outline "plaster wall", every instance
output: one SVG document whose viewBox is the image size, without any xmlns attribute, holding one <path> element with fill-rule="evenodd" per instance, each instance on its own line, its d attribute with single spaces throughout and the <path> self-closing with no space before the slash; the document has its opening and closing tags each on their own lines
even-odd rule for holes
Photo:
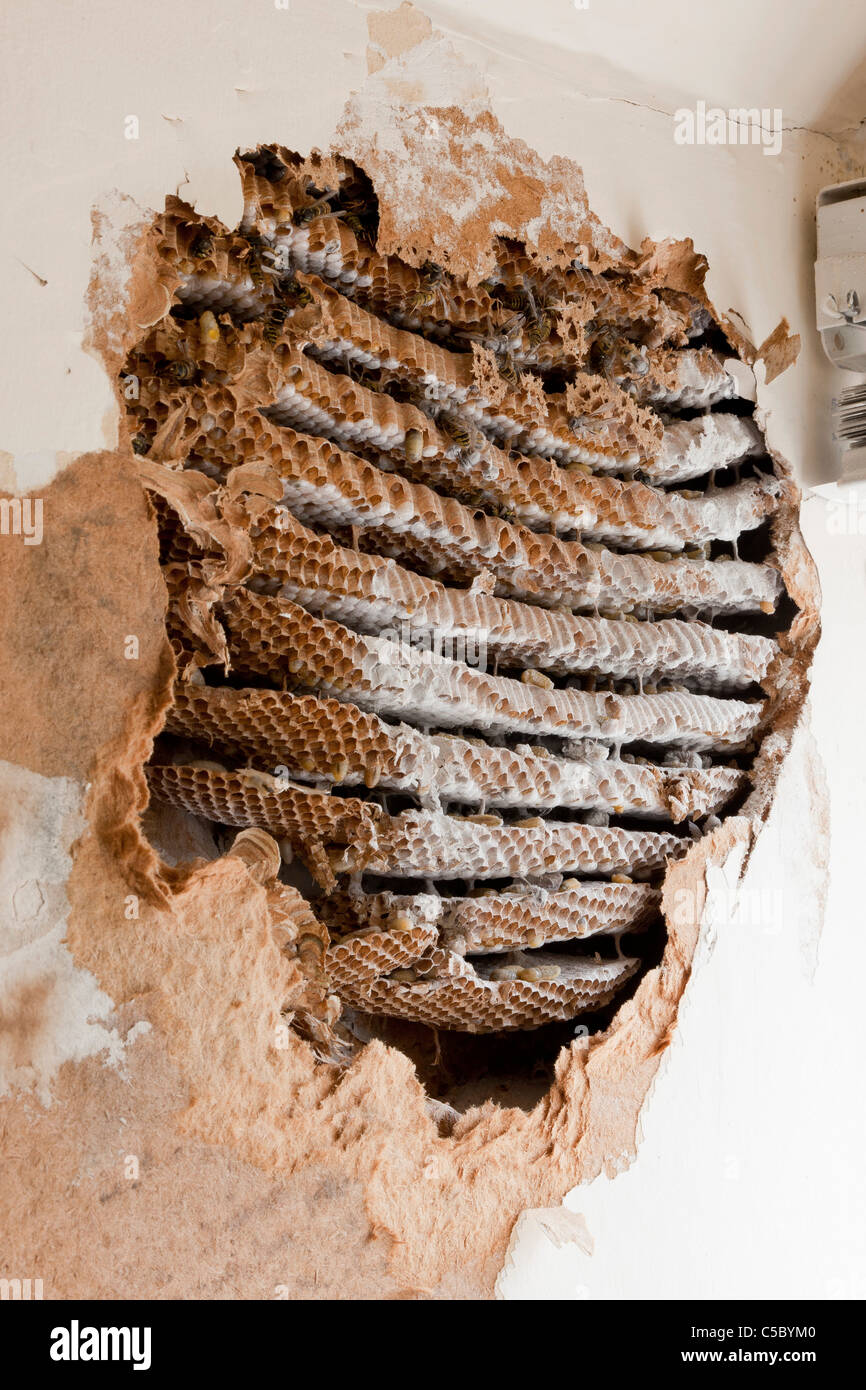
<svg viewBox="0 0 866 1390">
<path fill-rule="evenodd" d="M 866 1291 L 866 1224 L 861 1157 L 866 1137 L 860 1082 L 864 1032 L 861 998 L 866 962 L 862 885 L 862 790 L 866 774 L 860 697 L 866 677 L 866 495 L 843 511 L 834 492 L 826 406 L 842 379 L 823 359 L 813 325 L 814 196 L 823 184 L 866 173 L 866 149 L 856 129 L 866 107 L 858 60 L 866 48 L 866 20 L 859 6 L 758 3 L 727 5 L 722 26 L 715 11 L 670 0 L 577 8 L 564 1 L 428 5 L 434 31 L 416 19 L 418 42 L 401 53 L 394 26 L 367 27 L 373 7 L 336 0 L 251 0 L 121 7 L 113 0 L 70 6 L 47 0 L 38 18 L 23 4 L 7 10 L 2 247 L 6 301 L 3 351 L 0 487 L 37 492 L 78 453 L 115 446 L 117 407 L 101 364 L 83 348 L 93 206 L 121 225 L 174 192 L 234 225 L 242 208 L 232 152 L 265 140 L 326 149 L 351 95 L 385 142 L 392 103 L 489 104 L 507 130 L 548 156 L 566 154 L 583 166 L 592 210 L 626 241 L 688 235 L 709 260 L 708 293 L 720 310 L 736 309 L 759 343 L 784 314 L 804 341 L 797 366 L 758 391 L 773 444 L 793 465 L 806 491 L 803 529 L 823 579 L 824 633 L 813 672 L 812 737 L 800 733 L 777 803 L 749 867 L 739 908 L 733 911 L 724 883 L 681 1014 L 680 1026 L 642 1115 L 643 1145 L 630 1171 L 571 1193 L 566 1206 L 585 1217 L 589 1240 L 529 1213 L 518 1225 L 498 1288 L 504 1298 L 750 1296 L 862 1297 Z M 8 903 L 30 881 L 56 883 L 72 834 L 49 822 L 55 805 L 73 825 L 85 788 L 6 768 L 13 824 L 38 802 L 44 833 L 26 856 L 7 838 Z M 696 102 L 781 108 L 786 129 L 778 158 L 755 147 L 676 146 L 672 138 L 673 110 Z M 69 981 L 69 1016 L 58 1017 L 58 1046 L 33 1075 L 6 1077 L 50 1099 L 51 1075 L 61 1060 L 99 1050 L 83 1020 L 99 1016 L 98 990 Z M 63 926 L 54 887 L 47 897 L 6 913 L 5 960 Z M 826 883 L 812 809 L 825 776 L 831 803 L 830 873 Z M 118 1041 L 107 1028 L 101 1044 L 105 1065 L 118 1065 Z M 126 139 L 129 115 L 138 119 L 138 137 Z"/>
</svg>

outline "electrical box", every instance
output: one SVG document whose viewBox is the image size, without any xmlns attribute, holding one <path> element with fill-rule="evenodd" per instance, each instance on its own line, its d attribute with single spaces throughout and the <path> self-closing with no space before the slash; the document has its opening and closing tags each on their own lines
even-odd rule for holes
<svg viewBox="0 0 866 1390">
<path fill-rule="evenodd" d="M 817 199 L 817 258 L 815 270 L 817 325 L 826 355 L 835 366 L 848 372 L 866 375 L 866 180 L 860 179 L 829 186 L 820 192 Z M 842 388 L 832 403 L 833 432 L 846 477 L 866 477 L 866 381 Z"/>
</svg>

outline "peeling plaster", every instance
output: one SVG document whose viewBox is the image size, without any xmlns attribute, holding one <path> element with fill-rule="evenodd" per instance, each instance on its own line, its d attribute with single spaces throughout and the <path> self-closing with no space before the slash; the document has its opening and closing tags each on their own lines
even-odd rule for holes
<svg viewBox="0 0 866 1390">
<path fill-rule="evenodd" d="M 108 1021 L 115 1005 L 90 972 L 77 966 L 65 940 L 68 908 L 65 886 L 70 867 L 73 842 L 86 826 L 83 811 L 85 788 L 66 777 L 47 778 L 5 762 L 0 763 L 0 792 L 3 802 L 0 842 L 0 1097 L 15 1088 L 32 1089 L 43 1106 L 51 1103 L 52 1085 L 62 1065 L 103 1054 L 108 1065 L 121 1066 L 127 1045 L 150 1025 L 139 1023 L 124 1037 Z"/>
</svg>

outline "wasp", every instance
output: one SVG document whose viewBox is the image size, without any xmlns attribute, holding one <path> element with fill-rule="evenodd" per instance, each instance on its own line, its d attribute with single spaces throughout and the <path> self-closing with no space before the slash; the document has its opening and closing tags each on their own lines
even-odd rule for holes
<svg viewBox="0 0 866 1390">
<path fill-rule="evenodd" d="M 276 345 L 288 312 L 287 307 L 280 305 L 274 305 L 267 312 L 263 334 L 263 339 L 271 348 Z"/>
<path fill-rule="evenodd" d="M 332 201 L 337 195 L 335 190 L 326 189 L 322 193 L 315 196 L 312 202 L 301 208 L 294 210 L 293 221 L 296 226 L 304 226 L 313 221 L 332 214 L 333 210 L 331 206 Z M 313 186 L 309 184 L 306 191 L 308 196 L 313 196 Z"/>
<path fill-rule="evenodd" d="M 504 502 L 497 502 L 483 492 L 477 491 L 461 492 L 461 499 L 465 505 L 474 509 L 477 515 L 481 513 L 494 517 L 510 524 L 517 524 L 518 520 L 516 512 Z"/>
<path fill-rule="evenodd" d="M 593 341 L 591 351 L 591 360 L 598 370 L 608 379 L 628 376 L 639 377 L 646 375 L 649 369 L 649 364 L 643 351 L 632 343 L 618 338 L 612 328 L 603 328 Z"/>
<path fill-rule="evenodd" d="M 623 373 L 638 378 L 645 376 L 649 371 L 650 364 L 646 356 L 646 350 L 628 342 L 621 343 L 620 353 L 623 364 Z"/>
<path fill-rule="evenodd" d="M 411 312 L 417 312 L 434 306 L 439 298 L 440 292 L 434 287 L 421 287 L 409 296 L 408 307 Z"/>
<path fill-rule="evenodd" d="M 375 230 L 371 223 L 375 218 L 375 213 L 371 206 L 358 198 L 344 203 L 336 210 L 336 214 L 354 234 L 359 241 L 364 242 L 375 249 L 376 239 Z"/>
<path fill-rule="evenodd" d="M 497 363 L 500 376 L 513 388 L 520 387 L 522 375 L 511 353 L 504 352 L 497 355 Z"/>
<path fill-rule="evenodd" d="M 150 441 L 142 434 L 138 434 L 132 440 L 132 448 L 134 453 L 138 455 L 146 454 L 149 450 L 150 446 Z"/>
<path fill-rule="evenodd" d="M 248 249 L 244 254 L 244 261 L 246 268 L 254 287 L 258 290 L 262 288 L 265 282 L 265 275 L 272 272 L 270 267 L 264 265 L 264 257 L 272 254 L 266 242 L 257 232 L 247 233 Z"/>
<path fill-rule="evenodd" d="M 499 325 L 498 337 L 500 341 L 499 350 L 506 351 L 509 342 L 514 343 L 519 340 L 526 324 L 526 315 L 517 312 L 512 314 Z M 479 335 L 472 335 L 477 339 Z"/>
<path fill-rule="evenodd" d="M 514 317 L 520 326 L 526 325 L 526 335 L 530 347 L 536 347 L 548 339 L 553 331 L 555 320 L 550 301 L 545 297 L 537 301 L 531 290 L 525 287 L 518 289 L 511 289 L 500 295 L 500 301 L 517 312 Z M 508 333 L 508 323 L 503 329 Z"/>
<path fill-rule="evenodd" d="M 527 340 L 530 346 L 534 348 L 539 346 L 550 338 L 554 327 L 554 314 L 545 306 L 534 318 L 530 323 L 527 329 Z"/>
<path fill-rule="evenodd" d="M 593 364 L 609 380 L 613 374 L 617 359 L 618 341 L 612 329 L 608 328 L 601 330 L 592 342 L 591 357 Z"/>
<path fill-rule="evenodd" d="M 295 226 L 303 226 L 313 221 L 331 214 L 330 197 L 327 195 L 296 211 L 293 218 Z"/>
<path fill-rule="evenodd" d="M 196 366 L 185 358 L 173 360 L 165 364 L 164 371 L 172 374 L 177 382 L 181 384 L 191 382 L 196 374 Z"/>
<path fill-rule="evenodd" d="M 420 271 L 420 280 L 418 290 L 409 297 L 409 309 L 415 311 L 432 306 L 441 300 L 444 271 L 440 266 L 428 261 L 423 264 Z"/>
<path fill-rule="evenodd" d="M 186 358 L 162 360 L 154 369 L 154 375 L 150 380 L 153 385 L 160 380 L 171 377 L 177 382 L 183 384 L 190 382 L 196 374 L 197 367 Z"/>
<path fill-rule="evenodd" d="M 353 212 L 343 212 L 338 214 L 343 222 L 353 233 L 358 241 L 366 243 L 371 247 L 375 247 L 375 235 L 371 228 L 364 223 L 361 216 Z"/>
<path fill-rule="evenodd" d="M 202 230 L 196 236 L 190 246 L 190 255 L 196 259 L 204 259 L 212 256 L 214 251 L 214 237 L 208 230 Z"/>
<path fill-rule="evenodd" d="M 291 300 L 294 307 L 303 307 L 313 302 L 313 295 L 307 288 L 303 286 L 293 277 L 283 277 L 279 282 L 280 289 L 284 296 Z"/>
<path fill-rule="evenodd" d="M 485 509 L 491 506 L 489 499 L 481 492 L 476 490 L 460 488 L 460 499 L 464 505 L 475 510 L 476 513 L 486 513 Z"/>
<path fill-rule="evenodd" d="M 528 313 L 534 313 L 534 303 L 531 295 L 524 289 L 512 289 L 501 291 L 499 297 L 501 302 L 508 308 L 524 314 Z"/>
<path fill-rule="evenodd" d="M 442 414 L 438 422 L 445 434 L 461 449 L 471 449 L 472 440 L 469 432 L 456 417 Z"/>
<path fill-rule="evenodd" d="M 598 419 L 591 416 L 584 417 L 572 416 L 567 421 L 568 427 L 572 434 L 579 437 L 585 434 L 596 434 L 606 429 L 611 421 L 603 419 Z"/>
</svg>

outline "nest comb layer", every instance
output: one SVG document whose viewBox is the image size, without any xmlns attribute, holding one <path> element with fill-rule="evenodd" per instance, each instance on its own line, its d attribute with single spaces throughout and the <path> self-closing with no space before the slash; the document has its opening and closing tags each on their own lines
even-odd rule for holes
<svg viewBox="0 0 866 1390">
<path fill-rule="evenodd" d="M 180 667 L 173 704 L 148 772 L 151 795 L 221 825 L 267 832 L 312 875 L 318 935 L 317 980 L 355 1010 L 471 1033 L 530 1028 L 603 1010 L 642 968 L 647 928 L 658 922 L 664 867 L 749 792 L 751 768 L 787 671 L 786 596 L 772 538 L 796 499 L 767 456 L 728 343 L 705 301 L 648 281 L 639 258 L 600 273 L 581 263 L 552 268 L 512 241 L 495 242 L 495 269 L 479 284 L 377 252 L 377 205 L 368 180 L 349 160 L 329 161 L 335 186 L 315 186 L 300 159 L 275 147 L 238 158 L 246 206 L 236 232 L 171 198 L 155 229 L 163 279 L 176 285 L 171 313 L 146 331 L 125 362 L 130 435 L 156 510 L 169 603 L 168 628 Z"/>
</svg>

